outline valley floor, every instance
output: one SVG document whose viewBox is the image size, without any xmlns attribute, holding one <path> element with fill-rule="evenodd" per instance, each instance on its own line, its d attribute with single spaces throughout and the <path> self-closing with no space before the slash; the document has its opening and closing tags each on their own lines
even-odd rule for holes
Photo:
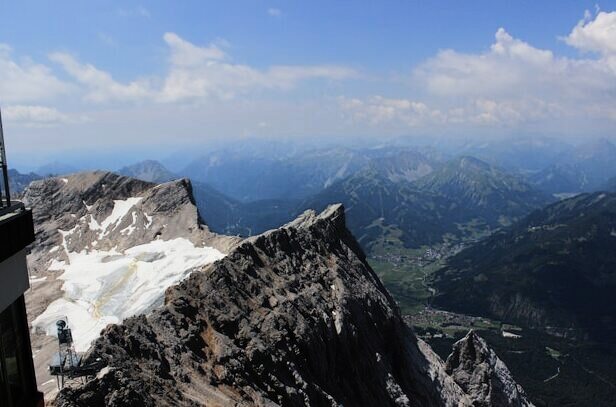
<svg viewBox="0 0 616 407">
<path fill-rule="evenodd" d="M 616 346 L 568 340 L 536 330 L 525 329 L 479 316 L 463 315 L 431 308 L 431 300 L 434 290 L 429 284 L 429 276 L 440 267 L 448 256 L 456 253 L 462 248 L 463 244 L 451 244 L 415 249 L 405 249 L 397 241 L 393 240 L 375 246 L 370 252 L 370 264 L 397 301 L 407 323 L 444 359 L 450 353 L 453 343 L 460 339 L 471 329 L 476 330 L 488 343 L 509 368 L 517 382 L 522 386 L 537 406 L 595 406 L 600 407 L 613 405 L 613 395 L 616 390 Z"/>
</svg>

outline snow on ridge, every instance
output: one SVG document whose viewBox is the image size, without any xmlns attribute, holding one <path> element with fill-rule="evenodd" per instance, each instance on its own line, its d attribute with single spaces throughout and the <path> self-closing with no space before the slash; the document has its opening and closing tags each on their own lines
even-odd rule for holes
<svg viewBox="0 0 616 407">
<path fill-rule="evenodd" d="M 135 197 L 133 198 L 129 198 L 125 200 L 114 200 L 114 207 L 111 214 L 103 221 L 100 225 L 103 231 L 103 233 L 101 237 L 109 233 L 108 226 L 115 225 L 124 218 L 133 207 L 143 199 L 142 197 Z"/>
<path fill-rule="evenodd" d="M 186 278 L 194 268 L 211 263 L 224 257 L 223 253 L 212 247 L 195 247 L 193 243 L 183 237 L 170 240 L 157 240 L 130 248 L 121 253 L 114 250 L 110 251 L 91 250 L 79 252 L 67 252 L 70 261 L 64 267 L 64 273 L 57 278 L 63 281 L 63 297 L 52 302 L 45 311 L 33 321 L 32 327 L 45 331 L 48 335 L 55 335 L 55 323 L 57 319 L 67 316 L 73 332 L 76 350 L 82 352 L 88 349 L 92 341 L 98 337 L 102 329 L 110 323 L 118 323 L 127 317 L 148 312 L 162 303 L 166 288 Z M 61 231 L 64 240 L 70 232 Z"/>
</svg>

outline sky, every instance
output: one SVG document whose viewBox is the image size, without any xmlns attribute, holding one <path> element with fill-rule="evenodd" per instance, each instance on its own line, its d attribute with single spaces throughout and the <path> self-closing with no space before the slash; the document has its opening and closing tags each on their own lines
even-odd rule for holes
<svg viewBox="0 0 616 407">
<path fill-rule="evenodd" d="M 391 137 L 430 139 L 547 136 L 571 140 L 613 136 L 616 125 L 616 1 L 409 1 L 151 1 L 67 1 L 57 2 L 0 0 L 0 102 L 9 157 L 26 166 L 69 155 L 86 157 L 94 152 L 146 156 L 181 147 L 261 138 L 310 140 L 368 138 L 377 141 Z"/>
</svg>

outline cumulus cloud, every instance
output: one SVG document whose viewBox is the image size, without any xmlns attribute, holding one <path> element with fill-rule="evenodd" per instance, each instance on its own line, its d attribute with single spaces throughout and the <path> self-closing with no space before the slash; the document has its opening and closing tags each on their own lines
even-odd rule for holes
<svg viewBox="0 0 616 407">
<path fill-rule="evenodd" d="M 344 110 L 355 112 L 353 117 L 364 120 L 372 124 L 390 121 L 416 126 L 466 124 L 474 126 L 520 126 L 541 123 L 552 126 L 564 120 L 574 123 L 588 123 L 596 119 L 615 120 L 616 92 L 616 13 L 598 12 L 594 19 L 588 15 L 572 31 L 566 39 L 567 43 L 583 51 L 593 51 L 599 54 L 577 58 L 557 57 L 552 51 L 538 48 L 511 35 L 503 27 L 497 30 L 493 44 L 482 53 L 463 53 L 452 50 L 443 50 L 414 69 L 411 81 L 414 97 L 397 99 L 376 97 L 340 102 Z M 421 109 L 413 109 L 418 103 Z"/>
<path fill-rule="evenodd" d="M 164 38 L 170 49 L 170 66 L 158 99 L 167 102 L 212 97 L 228 99 L 251 90 L 268 89 L 288 90 L 293 88 L 301 81 L 311 79 L 318 79 L 341 80 L 358 76 L 354 70 L 346 67 L 325 65 L 301 66 L 273 66 L 265 70 L 257 69 L 248 65 L 231 62 L 229 57 L 216 46 L 211 44 L 204 47 L 197 46 L 181 38 L 175 33 L 165 33 Z"/>
<path fill-rule="evenodd" d="M 28 59 L 17 62 L 13 56 L 11 47 L 5 44 L 0 44 L 0 101 L 7 103 L 19 103 L 53 99 L 54 97 L 70 92 L 71 86 L 57 78 L 47 66 L 35 63 Z"/>
<path fill-rule="evenodd" d="M 594 20 L 587 11 L 584 19 L 580 20 L 570 33 L 565 39 L 568 44 L 583 51 L 588 51 L 597 52 L 604 55 L 616 54 L 616 12 L 605 12 L 599 11 Z"/>
</svg>

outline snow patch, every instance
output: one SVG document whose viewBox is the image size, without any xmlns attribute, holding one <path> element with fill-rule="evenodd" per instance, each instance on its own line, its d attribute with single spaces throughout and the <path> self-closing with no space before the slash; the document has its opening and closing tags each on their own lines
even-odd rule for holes
<svg viewBox="0 0 616 407">
<path fill-rule="evenodd" d="M 62 271 L 66 267 L 66 263 L 63 261 L 59 261 L 56 259 L 52 259 L 52 261 L 49 267 L 48 266 L 48 271 Z"/>
<path fill-rule="evenodd" d="M 338 311 L 332 311 L 332 316 L 334 320 L 334 324 L 337 334 L 341 334 L 342 332 L 343 324 L 342 317 L 342 313 Z"/>
<path fill-rule="evenodd" d="M 67 184 L 68 183 L 68 179 L 66 178 L 61 178 L 62 182 L 64 182 L 64 184 Z"/>
<path fill-rule="evenodd" d="M 511 332 L 505 331 L 503 329 L 502 334 L 502 336 L 505 338 L 511 338 L 516 339 L 521 338 L 521 335 L 515 334 Z"/>
<path fill-rule="evenodd" d="M 143 213 L 147 220 L 147 223 L 145 225 L 145 229 L 149 229 L 153 221 L 153 217 L 151 216 L 150 216 L 144 212 L 145 213 Z"/>
<path fill-rule="evenodd" d="M 129 198 L 125 200 L 114 200 L 114 207 L 111 214 L 101 223 L 101 227 L 104 232 L 103 236 L 110 233 L 109 226 L 115 226 L 118 222 L 122 220 L 133 207 L 135 205 L 143 199 L 142 197 L 136 197 L 134 198 Z"/>
<path fill-rule="evenodd" d="M 172 240 L 157 240 L 130 248 L 124 252 L 95 250 L 78 252 L 68 252 L 69 262 L 64 268 L 64 273 L 57 278 L 63 280 L 63 297 L 51 303 L 44 312 L 33 321 L 32 326 L 54 336 L 56 331 L 55 322 L 62 317 L 68 317 L 74 337 L 76 350 L 82 352 L 87 350 L 93 340 L 97 338 L 104 327 L 111 323 L 118 323 L 130 316 L 145 313 L 162 304 L 165 289 L 188 276 L 193 268 L 213 262 L 224 257 L 222 253 L 212 247 L 195 247 L 188 239 L 179 238 Z M 113 218 L 120 219 L 120 215 L 134 205 L 134 199 L 129 207 L 127 203 L 119 204 L 121 210 L 116 210 Z M 66 249 L 66 237 L 75 230 L 59 232 L 63 235 L 63 245 Z"/>
<path fill-rule="evenodd" d="M 98 230 L 102 230 L 102 229 L 101 225 L 97 222 L 93 215 L 88 215 L 90 216 L 90 220 L 88 223 L 89 229 L 93 231 Z"/>
</svg>

